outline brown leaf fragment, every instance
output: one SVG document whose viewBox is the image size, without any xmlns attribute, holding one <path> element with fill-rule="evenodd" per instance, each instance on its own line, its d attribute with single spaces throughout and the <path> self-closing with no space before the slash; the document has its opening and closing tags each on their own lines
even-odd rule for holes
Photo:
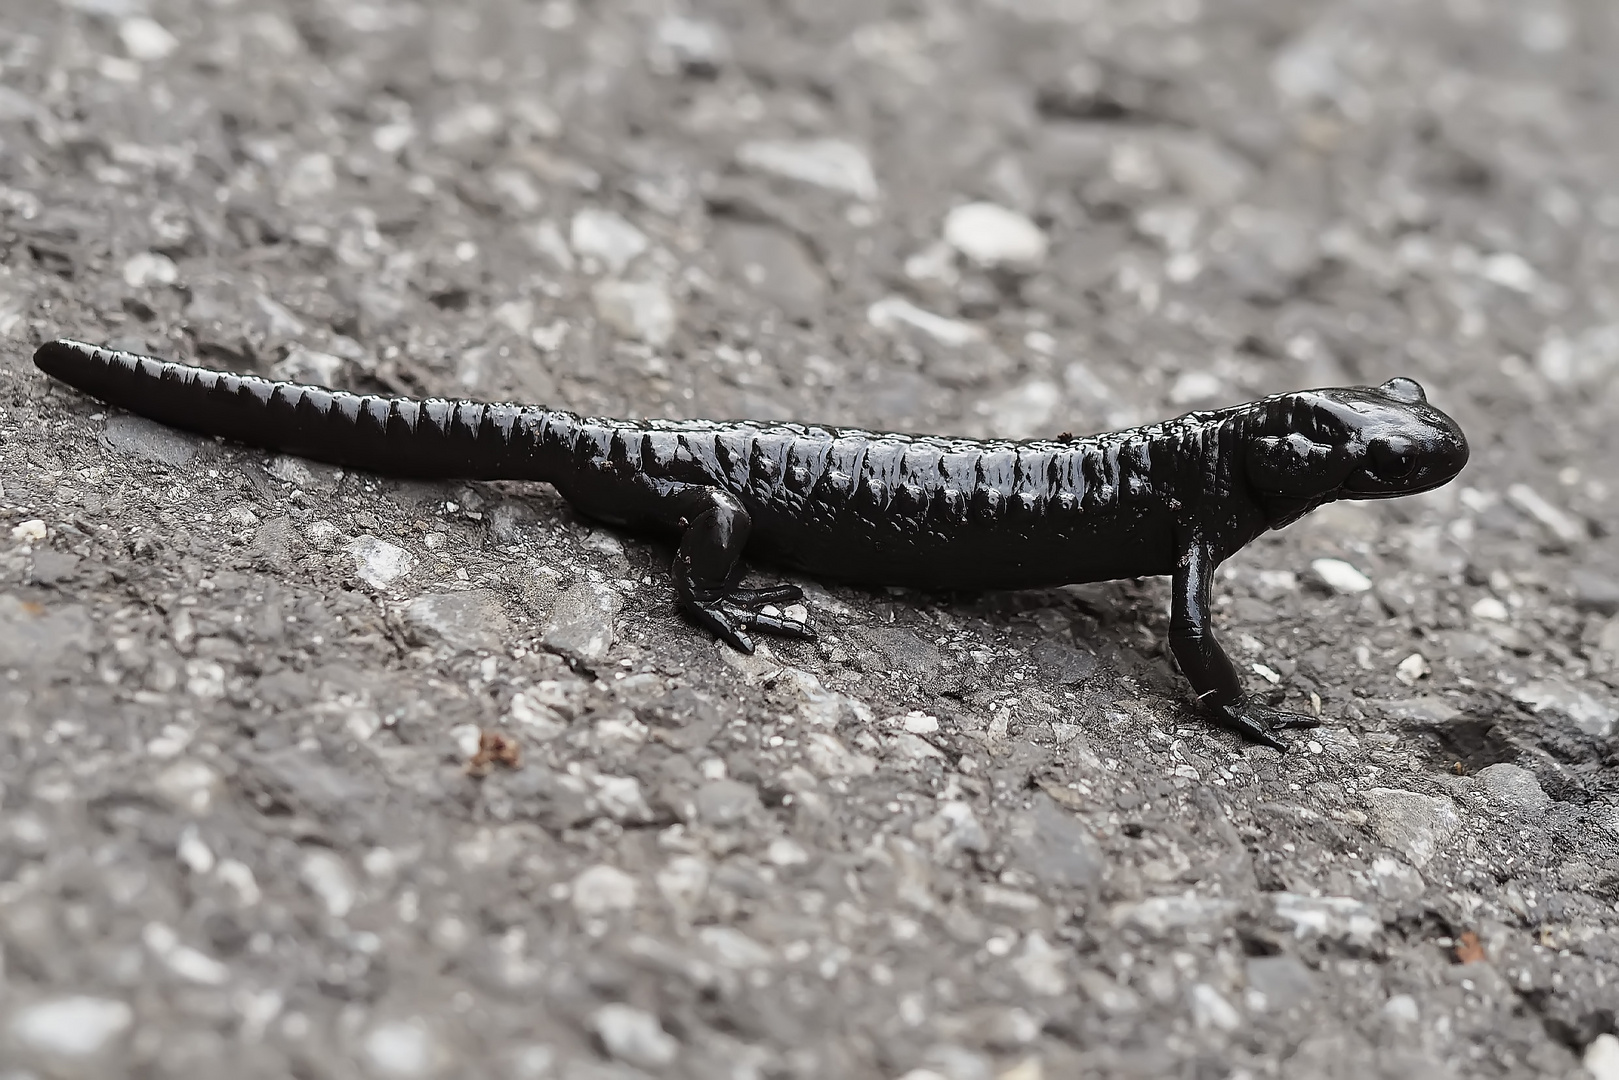
<svg viewBox="0 0 1619 1080">
<path fill-rule="evenodd" d="M 1487 958 L 1485 949 L 1477 933 L 1471 930 L 1462 932 L 1458 937 L 1454 949 L 1455 961 L 1462 964 L 1481 962 Z"/>
<path fill-rule="evenodd" d="M 476 778 L 486 776 L 497 765 L 515 769 L 520 766 L 521 756 L 520 743 L 513 737 L 498 731 L 481 729 L 478 751 L 467 761 L 466 773 Z"/>
</svg>

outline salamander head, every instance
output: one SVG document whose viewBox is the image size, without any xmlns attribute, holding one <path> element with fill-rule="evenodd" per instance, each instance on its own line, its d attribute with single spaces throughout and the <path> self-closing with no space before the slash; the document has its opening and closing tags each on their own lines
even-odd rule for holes
<svg viewBox="0 0 1619 1080">
<path fill-rule="evenodd" d="M 1466 438 L 1454 420 L 1428 404 L 1421 386 L 1410 378 L 1395 378 L 1379 386 L 1306 391 L 1270 399 L 1248 445 L 1246 465 L 1249 482 L 1268 501 L 1273 499 L 1284 524 L 1316 505 L 1337 499 L 1379 499 L 1425 492 L 1448 482 L 1460 472 L 1470 456 Z"/>
</svg>

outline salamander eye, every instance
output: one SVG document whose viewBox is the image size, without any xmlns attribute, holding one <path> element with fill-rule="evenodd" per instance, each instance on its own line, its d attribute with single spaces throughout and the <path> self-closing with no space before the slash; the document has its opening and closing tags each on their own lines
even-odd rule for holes
<svg viewBox="0 0 1619 1080">
<path fill-rule="evenodd" d="M 1406 439 L 1396 437 L 1376 441 L 1370 444 L 1369 453 L 1374 473 L 1380 478 L 1387 481 L 1399 481 L 1407 479 L 1415 472 L 1417 464 L 1417 454 L 1412 444 Z"/>
</svg>

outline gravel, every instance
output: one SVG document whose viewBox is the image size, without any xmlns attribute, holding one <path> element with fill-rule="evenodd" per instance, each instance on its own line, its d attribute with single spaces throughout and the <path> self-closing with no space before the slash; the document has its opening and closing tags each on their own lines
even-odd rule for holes
<svg viewBox="0 0 1619 1080">
<path fill-rule="evenodd" d="M 26 1078 L 219 1075 L 524 1080 L 1036 1080 L 1162 1076 L 1612 1077 L 1614 1071 L 1619 617 L 1616 613 L 1619 159 L 1606 133 L 1619 28 L 1596 0 L 1541 4 L 825 3 L 213 3 L 206 0 L 17 0 L 0 31 L 0 1068 Z M 740 658 L 677 616 L 662 542 L 588 523 L 543 485 L 390 480 L 192 437 L 108 410 L 38 375 L 28 355 L 57 334 L 351 389 L 546 402 L 593 415 L 763 417 L 977 435 L 1057 437 L 1291 389 L 1414 376 L 1470 433 L 1474 459 L 1458 482 L 1415 499 L 1326 506 L 1229 560 L 1216 581 L 1218 632 L 1254 693 L 1324 721 L 1281 756 L 1202 723 L 1165 649 L 1168 587 L 1153 580 L 979 597 L 801 582 L 817 642 L 769 640 Z"/>
</svg>

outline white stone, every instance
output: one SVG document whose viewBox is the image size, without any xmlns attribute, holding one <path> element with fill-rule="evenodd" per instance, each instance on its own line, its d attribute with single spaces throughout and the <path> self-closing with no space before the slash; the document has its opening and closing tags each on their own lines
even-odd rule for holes
<svg viewBox="0 0 1619 1080">
<path fill-rule="evenodd" d="M 1409 655 L 1400 662 L 1396 669 L 1396 678 L 1405 685 L 1410 686 L 1429 673 L 1431 669 L 1426 659 L 1419 653 L 1414 653 Z"/>
<path fill-rule="evenodd" d="M 1032 269 L 1043 263 L 1047 257 L 1048 243 L 1044 234 L 1034 222 L 1021 213 L 989 202 L 974 202 L 953 208 L 945 218 L 943 235 L 946 242 L 971 261 L 985 267 L 1019 269 Z"/>
<path fill-rule="evenodd" d="M 921 735 L 938 733 L 940 727 L 938 719 L 928 714 L 917 712 L 911 712 L 899 718 L 900 725 L 908 732 Z"/>
<path fill-rule="evenodd" d="M 129 58 L 140 61 L 158 61 L 168 58 L 180 44 L 173 34 L 153 19 L 142 15 L 123 19 L 118 26 L 119 37 Z"/>
<path fill-rule="evenodd" d="M 153 922 L 143 928 L 142 939 L 150 952 L 176 975 L 183 979 L 200 985 L 218 986 L 228 982 L 230 971 L 224 964 L 181 942 L 175 932 L 164 924 Z"/>
<path fill-rule="evenodd" d="M 1390 997 L 1385 1003 L 1382 1012 L 1392 1021 L 1401 1025 L 1408 1025 L 1415 1024 L 1420 1018 L 1420 1012 L 1414 997 L 1408 994 L 1399 994 Z"/>
<path fill-rule="evenodd" d="M 1114 926 L 1134 926 L 1145 931 L 1161 934 L 1171 930 L 1210 925 L 1222 922 L 1238 907 L 1233 901 L 1201 895 L 1192 890 L 1181 894 L 1150 898 L 1139 902 L 1116 905 L 1109 914 Z"/>
<path fill-rule="evenodd" d="M 744 143 L 737 152 L 737 160 L 742 167 L 849 195 L 868 201 L 876 199 L 879 194 L 878 183 L 869 159 L 862 149 L 844 140 L 826 138 L 801 140 L 760 140 Z"/>
<path fill-rule="evenodd" d="M 626 1004 L 614 1003 L 599 1008 L 591 1017 L 591 1025 L 610 1056 L 634 1066 L 659 1070 L 674 1062 L 680 1051 L 679 1042 L 665 1031 L 657 1017 L 645 1011 Z"/>
<path fill-rule="evenodd" d="M 662 347 L 671 339 L 677 326 L 678 316 L 674 301 L 665 287 L 657 282 L 639 282 L 608 280 L 597 283 L 592 289 L 592 297 L 598 316 L 602 322 L 622 336 L 643 342 L 654 347 Z"/>
<path fill-rule="evenodd" d="M 1584 522 L 1546 500 L 1538 491 L 1528 485 L 1520 483 L 1511 485 L 1506 492 L 1507 501 L 1516 508 L 1541 524 L 1558 543 L 1567 547 L 1572 547 L 1588 539 L 1588 531 Z"/>
<path fill-rule="evenodd" d="M 644 823 L 652 820 L 653 814 L 641 788 L 639 780 L 632 776 L 607 776 L 599 775 L 591 778 L 596 788 L 596 800 L 609 817 L 620 823 Z"/>
<path fill-rule="evenodd" d="M 1368 904 L 1350 897 L 1311 897 L 1293 893 L 1282 892 L 1271 895 L 1276 914 L 1282 921 L 1292 924 L 1296 937 L 1303 938 L 1318 937 L 1362 946 L 1369 945 L 1383 926 L 1376 910 Z"/>
<path fill-rule="evenodd" d="M 1312 561 L 1311 568 L 1320 580 L 1335 592 L 1346 595 L 1362 593 L 1371 589 L 1372 585 L 1371 579 L 1347 562 L 1332 558 L 1319 558 Z"/>
<path fill-rule="evenodd" d="M 162 254 L 148 251 L 135 254 L 126 261 L 122 269 L 123 280 L 132 288 L 144 288 L 156 285 L 171 285 L 178 279 L 178 268 L 171 258 Z"/>
<path fill-rule="evenodd" d="M 1619 1037 L 1609 1033 L 1604 1033 L 1596 1037 L 1587 1047 L 1583 1056 L 1583 1065 L 1595 1080 L 1619 1080 Z"/>
<path fill-rule="evenodd" d="M 1222 396 L 1225 392 L 1225 385 L 1219 377 L 1209 372 L 1201 371 L 1188 371 L 1179 375 L 1169 391 L 1169 401 L 1177 407 L 1185 407 L 1201 402 L 1205 402 Z"/>
<path fill-rule="evenodd" d="M 159 794 L 172 805 L 193 815 L 200 816 L 206 813 L 223 781 L 217 771 L 203 762 L 189 758 L 176 760 L 155 777 L 154 786 Z"/>
<path fill-rule="evenodd" d="M 630 875 L 609 865 L 601 864 L 587 869 L 576 877 L 572 885 L 572 905 L 581 916 L 597 917 L 634 908 L 637 902 L 638 882 Z"/>
<path fill-rule="evenodd" d="M 1241 1025 L 1241 1015 L 1215 988 L 1206 983 L 1198 983 L 1193 986 L 1190 993 L 1194 1021 L 1200 1029 L 1212 1028 L 1224 1031 L 1233 1031 Z"/>
<path fill-rule="evenodd" d="M 189 825 L 182 832 L 176 848 L 176 856 L 193 874 L 208 874 L 213 870 L 216 864 L 214 853 L 201 838 L 195 825 Z"/>
<path fill-rule="evenodd" d="M 1509 612 L 1505 604 L 1495 596 L 1485 596 L 1476 601 L 1470 608 L 1472 615 L 1477 618 L 1494 621 L 1506 621 L 1509 617 Z"/>
<path fill-rule="evenodd" d="M 1010 962 L 1012 967 L 1029 991 L 1037 995 L 1056 997 L 1066 995 L 1069 989 L 1067 973 L 1067 955 L 1065 951 L 1051 946 L 1039 931 L 1033 931 L 1025 938 L 1022 952 Z"/>
<path fill-rule="evenodd" d="M 636 258 L 648 249 L 649 243 L 644 233 L 618 213 L 597 208 L 585 208 L 575 214 L 571 222 L 569 239 L 573 252 L 583 259 L 593 259 L 613 275 L 618 275 Z"/>
<path fill-rule="evenodd" d="M 925 310 L 898 296 L 890 296 L 874 303 L 868 308 L 867 317 L 871 325 L 886 332 L 893 332 L 898 329 L 915 329 L 947 346 L 960 347 L 985 339 L 981 328 L 972 324 L 938 315 Z"/>
<path fill-rule="evenodd" d="M 383 1078 L 404 1080 L 427 1075 L 435 1067 L 436 1049 L 435 1041 L 425 1022 L 413 1018 L 409 1020 L 392 1020 L 379 1023 L 366 1034 L 362 1044 L 362 1050 L 366 1063 L 373 1073 Z"/>
<path fill-rule="evenodd" d="M 705 926 L 698 933 L 699 940 L 715 959 L 725 966 L 741 969 L 769 967 L 775 959 L 771 950 L 735 928 L 724 926 Z"/>
<path fill-rule="evenodd" d="M 21 543 L 35 543 L 45 540 L 48 534 L 47 526 L 42 519 L 28 519 L 13 527 L 10 534 L 13 541 Z"/>
<path fill-rule="evenodd" d="M 342 918 L 352 910 L 356 897 L 355 879 L 343 859 L 330 849 L 316 847 L 305 852 L 300 868 L 300 879 L 321 901 L 329 914 L 335 918 Z"/>
<path fill-rule="evenodd" d="M 356 559 L 358 577 L 373 588 L 384 589 L 406 575 L 412 570 L 415 560 L 406 550 L 369 534 L 363 534 L 347 544 L 345 549 Z"/>
<path fill-rule="evenodd" d="M 10 1033 L 15 1041 L 35 1052 L 61 1058 L 84 1058 L 98 1054 L 130 1027 L 133 1021 L 133 1011 L 124 1001 L 81 995 L 75 995 L 39 1001 L 16 1009 L 9 1022 Z"/>
</svg>

